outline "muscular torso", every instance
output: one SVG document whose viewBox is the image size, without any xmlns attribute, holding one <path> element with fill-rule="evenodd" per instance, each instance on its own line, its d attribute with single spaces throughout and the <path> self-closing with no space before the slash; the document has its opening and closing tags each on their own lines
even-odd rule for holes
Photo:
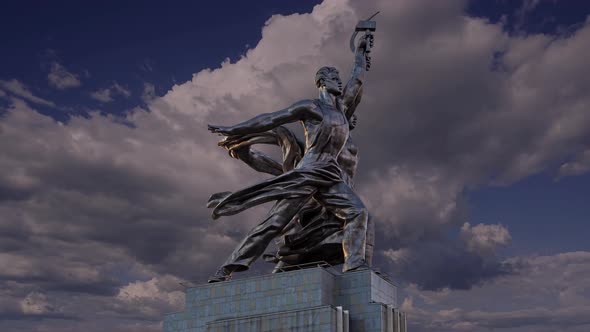
<svg viewBox="0 0 590 332">
<path fill-rule="evenodd" d="M 349 136 L 349 127 L 348 122 L 343 113 L 335 107 L 318 101 L 316 111 L 321 115 L 321 119 L 308 119 L 303 121 L 303 125 L 305 130 L 305 140 L 306 148 L 304 156 L 296 168 L 305 167 L 310 164 L 318 162 L 336 161 L 344 147 Z"/>
<path fill-rule="evenodd" d="M 283 159 L 283 165 L 262 153 L 252 150 L 248 147 L 253 144 L 264 143 L 276 144 L 282 147 L 284 160 L 286 150 L 295 153 L 294 157 L 296 161 L 300 155 L 304 155 L 296 167 L 312 167 L 314 162 L 336 162 L 342 171 L 343 179 L 352 188 L 358 162 L 358 149 L 351 138 L 348 122 L 341 109 L 347 109 L 340 98 L 336 98 L 338 108 L 315 101 L 310 106 L 310 111 L 313 115 L 301 120 L 305 129 L 305 152 L 301 151 L 295 137 L 287 128 L 282 128 L 283 137 L 277 132 L 268 132 L 255 135 L 247 135 L 243 137 L 234 137 L 231 144 L 226 144 L 226 148 L 233 149 L 232 145 L 242 146 L 233 151 L 234 156 L 246 163 L 256 170 L 274 175 L 278 175 L 291 168 L 285 165 Z M 272 137 L 270 141 L 263 140 Z"/>
<path fill-rule="evenodd" d="M 358 163 L 358 147 L 354 143 L 350 135 L 349 136 L 345 145 L 338 157 L 337 161 L 341 169 L 343 170 L 347 177 L 345 180 L 349 186 L 353 187 L 354 183 L 353 181 L 356 171 Z"/>
</svg>

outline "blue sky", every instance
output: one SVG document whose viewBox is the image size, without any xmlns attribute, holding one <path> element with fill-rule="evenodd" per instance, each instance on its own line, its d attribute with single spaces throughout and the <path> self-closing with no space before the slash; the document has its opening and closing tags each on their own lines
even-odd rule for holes
<svg viewBox="0 0 590 332">
<path fill-rule="evenodd" d="M 500 326 L 499 331 L 556 331 L 546 327 L 520 323 L 507 327 L 489 317 L 485 324 L 469 321 L 469 294 L 486 297 L 526 288 L 528 284 L 546 288 L 545 279 L 565 280 L 560 294 L 544 294 L 501 314 L 524 319 L 543 302 L 564 312 L 589 312 L 590 302 L 574 296 L 590 289 L 585 277 L 590 269 L 590 203 L 590 134 L 588 70 L 584 60 L 588 51 L 590 6 L 589 1 L 509 0 L 430 2 L 426 1 L 264 0 L 174 3 L 102 1 L 98 3 L 22 1 L 5 4 L 0 15 L 0 149 L 0 263 L 10 267 L 0 275 L 0 330 L 13 331 L 46 329 L 50 331 L 97 327 L 92 310 L 113 311 L 112 302 L 125 309 L 102 317 L 100 327 L 123 332 L 138 324 L 146 331 L 159 330 L 158 315 L 179 308 L 178 281 L 195 278 L 205 280 L 245 232 L 266 212 L 264 206 L 213 224 L 204 205 L 209 193 L 241 187 L 261 177 L 228 158 L 206 131 L 206 123 L 230 124 L 311 96 L 315 68 L 333 61 L 346 74 L 353 59 L 347 44 L 354 22 L 380 9 L 374 59 L 354 136 L 362 152 L 356 188 L 379 221 L 377 264 L 407 288 L 404 309 L 415 314 L 414 329 L 429 332 L 441 327 L 458 332 L 457 323 L 474 324 L 471 330 L 481 331 Z M 582 318 L 562 331 L 588 331 L 590 323 Z M 134 300 L 144 304 L 150 312 L 133 312 Z M 465 316 L 445 317 L 444 309 L 455 308 Z M 258 264 L 256 271 L 266 271 L 267 265 Z M 431 325 L 436 317 L 444 325 Z"/>
<path fill-rule="evenodd" d="M 573 178 L 566 178 L 555 182 L 555 174 L 547 172 L 526 179 L 509 186 L 482 188 L 469 193 L 474 219 L 483 222 L 499 221 L 509 228 L 514 242 L 508 250 L 512 253 L 521 254 L 552 254 L 565 251 L 588 250 L 590 245 L 586 239 L 590 231 L 588 223 L 588 217 L 590 210 L 587 199 L 590 177 L 586 175 Z"/>
<path fill-rule="evenodd" d="M 5 52 L 0 56 L 3 66 L 2 74 L 4 78 L 18 77 L 39 89 L 39 96 L 56 97 L 64 104 L 74 107 L 73 113 L 79 113 L 81 108 L 98 108 L 99 104 L 79 94 L 67 93 L 60 94 L 46 88 L 47 72 L 51 62 L 57 60 L 71 70 L 81 73 L 88 72 L 91 79 L 84 80 L 84 89 L 87 93 L 110 84 L 113 80 L 120 81 L 138 96 L 143 91 L 143 82 L 151 82 L 156 85 L 157 90 L 161 95 L 174 84 L 189 80 L 194 73 L 204 68 L 215 68 L 226 58 L 237 60 L 250 45 L 255 45 L 260 38 L 262 27 L 267 19 L 274 14 L 288 14 L 300 12 L 309 12 L 318 1 L 258 1 L 253 3 L 234 1 L 223 1 L 207 3 L 192 2 L 177 6 L 166 6 L 158 2 L 131 2 L 123 4 L 117 1 L 104 1 L 91 5 L 74 1 L 61 1 L 50 6 L 37 1 L 23 1 L 8 4 L 0 23 Z M 138 103 L 138 98 L 130 100 L 118 99 L 116 104 L 109 108 L 109 112 L 122 112 Z M 63 113 L 51 112 L 51 116 L 64 119 Z"/>
<path fill-rule="evenodd" d="M 555 169 L 551 169 L 506 187 L 491 187 L 481 188 L 470 193 L 470 200 L 473 206 L 472 212 L 475 219 L 488 222 L 499 221 L 508 226 L 514 241 L 511 250 L 516 253 L 531 253 L 548 254 L 564 251 L 589 250 L 590 243 L 585 239 L 590 232 L 589 214 L 590 206 L 586 197 L 590 196 L 590 176 L 584 175 L 573 178 L 556 179 Z M 468 7 L 467 12 L 474 16 L 487 18 L 493 22 L 499 21 L 505 16 L 507 21 L 506 30 L 515 34 L 559 34 L 574 31 L 586 20 L 590 12 L 590 4 L 584 1 L 557 2 L 547 1 L 540 1 L 538 5 L 524 15 L 517 12 L 522 9 L 520 1 L 472 1 Z"/>
</svg>

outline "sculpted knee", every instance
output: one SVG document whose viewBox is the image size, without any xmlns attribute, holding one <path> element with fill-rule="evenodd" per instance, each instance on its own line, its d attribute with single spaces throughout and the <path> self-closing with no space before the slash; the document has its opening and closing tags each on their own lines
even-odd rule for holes
<svg viewBox="0 0 590 332">
<path fill-rule="evenodd" d="M 367 222 L 369 217 L 369 213 L 367 208 L 363 206 L 361 210 L 360 208 L 359 215 L 363 219 L 366 224 Z"/>
<path fill-rule="evenodd" d="M 368 210 L 365 206 L 357 206 L 352 212 L 349 219 L 356 219 L 363 220 L 364 223 L 366 223 L 369 215 Z"/>
</svg>

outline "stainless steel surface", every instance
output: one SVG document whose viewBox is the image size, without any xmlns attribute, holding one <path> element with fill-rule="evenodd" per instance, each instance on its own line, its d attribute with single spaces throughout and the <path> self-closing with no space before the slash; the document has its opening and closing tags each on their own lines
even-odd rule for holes
<svg viewBox="0 0 590 332">
<path fill-rule="evenodd" d="M 272 201 L 276 202 L 265 219 L 250 231 L 210 281 L 223 281 L 234 272 L 246 270 L 264 251 L 272 240 L 282 236 L 285 250 L 291 249 L 288 242 L 297 243 L 302 251 L 294 254 L 305 254 L 331 243 L 338 249 L 330 253 L 341 252 L 343 263 L 343 272 L 369 266 L 372 253 L 373 229 L 366 207 L 353 190 L 353 179 L 358 161 L 358 150 L 351 139 L 350 131 L 354 126 L 354 112 L 361 99 L 364 73 L 370 66 L 367 54 L 373 43 L 373 35 L 369 33 L 360 39 L 356 48 L 351 77 L 343 89 L 338 70 L 333 67 L 321 67 L 316 74 L 315 81 L 319 91 L 319 98 L 302 100 L 282 110 L 259 115 L 247 121 L 231 126 L 209 125 L 209 131 L 226 136 L 218 145 L 228 149 L 230 156 L 241 160 L 254 169 L 276 176 L 237 191 L 213 194 L 206 206 L 213 208 L 212 219 L 239 213 L 253 206 Z M 251 148 L 254 144 L 273 144 L 282 148 L 283 162 L 279 163 L 266 155 Z M 294 134 L 281 125 L 300 121 L 304 129 L 305 142 L 298 141 Z M 296 263 L 306 263 L 304 256 L 295 259 Z M 280 252 L 277 259 L 280 265 L 284 256 Z M 321 257 L 324 252 L 320 250 L 320 257 L 311 255 L 307 260 Z M 326 261 L 332 264 L 330 256 Z"/>
</svg>

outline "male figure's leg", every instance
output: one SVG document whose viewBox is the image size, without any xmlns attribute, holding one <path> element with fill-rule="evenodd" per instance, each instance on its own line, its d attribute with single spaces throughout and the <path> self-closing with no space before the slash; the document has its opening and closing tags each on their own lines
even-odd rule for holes
<svg viewBox="0 0 590 332">
<path fill-rule="evenodd" d="M 374 249 L 375 236 L 374 223 L 374 219 L 370 213 L 369 213 L 368 217 L 367 226 L 367 233 L 365 255 L 366 263 L 368 266 L 372 266 L 372 261 Z"/>
<path fill-rule="evenodd" d="M 285 227 L 296 214 L 311 197 L 287 199 L 277 201 L 264 220 L 250 231 L 240 243 L 221 267 L 214 276 L 209 279 L 209 282 L 213 282 L 227 280 L 232 272 L 246 271 L 254 261 L 263 254 L 269 244 L 276 236 L 280 235 Z"/>
<path fill-rule="evenodd" d="M 367 209 L 361 200 L 348 185 L 343 182 L 340 182 L 326 189 L 318 191 L 314 197 L 329 211 L 344 221 L 342 246 L 344 255 L 344 263 L 343 270 L 344 272 L 358 268 L 366 265 L 366 250 L 368 215 Z"/>
</svg>

